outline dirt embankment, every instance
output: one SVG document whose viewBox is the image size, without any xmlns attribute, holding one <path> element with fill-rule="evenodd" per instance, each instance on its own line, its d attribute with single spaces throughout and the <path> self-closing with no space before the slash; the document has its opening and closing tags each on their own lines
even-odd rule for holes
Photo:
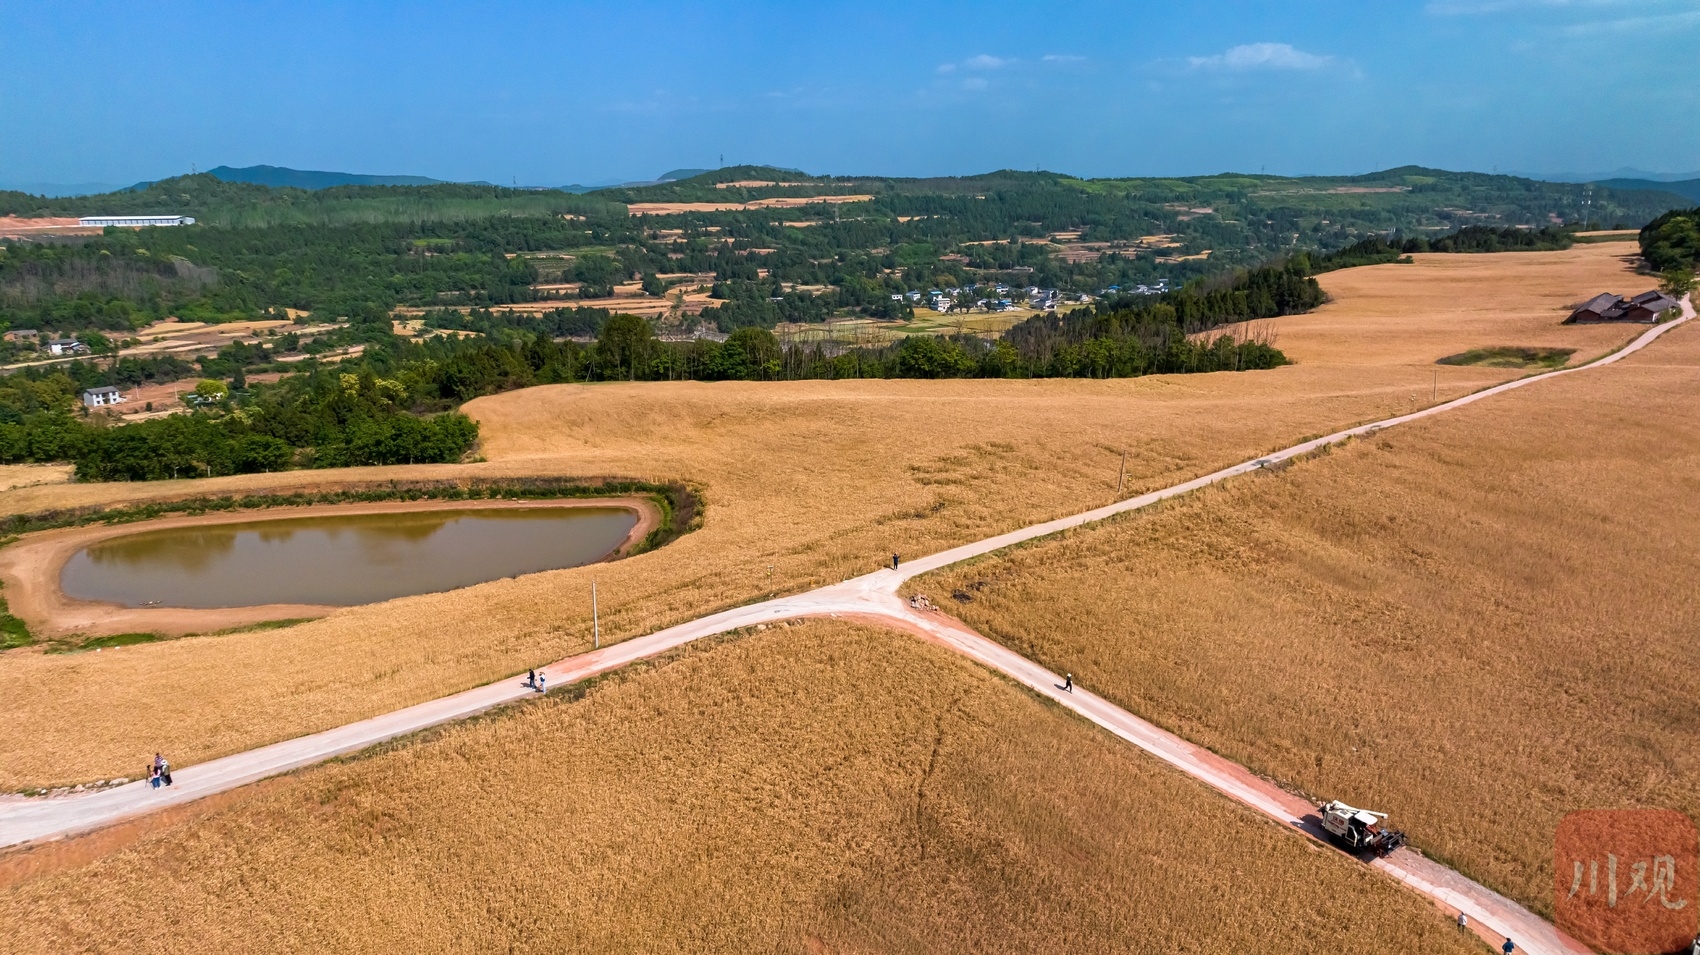
<svg viewBox="0 0 1700 955">
<path fill-rule="evenodd" d="M 655 503 L 639 496 L 606 498 L 520 501 L 508 499 L 380 502 L 271 508 L 263 511 L 233 511 L 122 524 L 73 527 L 28 534 L 18 542 L 0 550 L 0 578 L 11 613 L 23 619 L 37 634 L 51 636 L 80 632 L 91 636 L 137 632 L 176 634 L 213 631 L 283 619 L 323 617 L 343 607 L 312 604 L 270 604 L 245 607 L 202 609 L 159 607 L 132 608 L 113 603 L 79 600 L 67 596 L 60 588 L 60 574 L 70 558 L 80 550 L 100 541 L 147 531 L 332 515 L 348 516 L 385 513 L 500 509 L 505 510 L 570 507 L 627 508 L 639 518 L 625 539 L 605 559 L 625 556 L 659 525 L 662 515 Z"/>
<path fill-rule="evenodd" d="M 696 212 L 745 211 L 765 209 L 796 209 L 819 203 L 838 204 L 871 201 L 874 197 L 870 195 L 832 195 L 812 197 L 779 197 L 754 200 L 747 202 L 676 202 L 632 203 L 627 205 L 628 215 L 666 215 Z"/>
<path fill-rule="evenodd" d="M 78 218 L 71 217 L 24 218 L 12 216 L 0 216 L 0 238 L 27 238 L 41 236 L 64 235 L 99 235 L 104 230 L 100 227 L 82 226 Z"/>
</svg>

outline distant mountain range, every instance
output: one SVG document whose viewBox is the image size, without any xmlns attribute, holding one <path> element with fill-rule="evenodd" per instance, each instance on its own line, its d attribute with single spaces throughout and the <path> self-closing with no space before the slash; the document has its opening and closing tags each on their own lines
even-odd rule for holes
<svg viewBox="0 0 1700 955">
<path fill-rule="evenodd" d="M 574 184 L 558 187 L 562 191 L 572 193 L 584 193 L 606 188 L 633 188 L 686 179 L 712 171 L 705 169 L 676 169 L 665 173 L 653 180 L 637 181 L 607 181 L 590 185 Z"/>
<path fill-rule="evenodd" d="M 1700 205 L 1700 175 L 1690 179 L 1677 181 L 1636 178 L 1620 178 L 1596 180 L 1586 180 L 1608 188 L 1622 190 L 1661 191 L 1678 195 Z"/>
<path fill-rule="evenodd" d="M 339 186 L 416 186 L 442 184 L 447 181 L 421 176 L 393 175 L 368 175 L 326 171 L 304 170 L 264 165 L 237 168 L 221 165 L 205 172 L 225 182 L 241 182 L 277 188 L 288 187 L 310 190 L 316 190 Z"/>
<path fill-rule="evenodd" d="M 1508 173 L 1519 177 L 1551 182 L 1576 183 L 1592 183 L 1618 190 L 1661 191 L 1675 194 L 1700 204 L 1700 171 L 1684 173 L 1657 173 L 1630 167 L 1622 167 L 1611 172 L 1594 174 L 1566 173 L 1537 174 L 1533 173 Z"/>
<path fill-rule="evenodd" d="M 128 188 L 122 184 L 98 183 L 5 182 L 0 184 L 0 189 L 53 198 L 95 195 L 119 191 Z"/>
<path fill-rule="evenodd" d="M 338 186 L 411 186 L 445 184 L 451 181 L 418 176 L 392 175 L 367 175 L 336 172 L 303 170 L 264 165 L 239 168 L 221 166 L 208 170 L 208 174 L 227 182 L 240 182 L 276 187 L 290 187 L 308 190 L 316 190 Z M 653 180 L 633 182 L 609 182 L 586 186 L 577 184 L 559 187 L 539 186 L 517 187 L 527 189 L 557 189 L 568 192 L 582 193 L 601 188 L 635 187 L 688 178 L 709 171 L 700 169 L 680 169 L 670 171 Z M 491 186 L 495 184 L 484 181 L 473 181 L 460 184 Z"/>
<path fill-rule="evenodd" d="M 1631 167 L 1621 167 L 1609 172 L 1584 174 L 1578 173 L 1540 173 L 1512 172 L 1506 174 L 1540 181 L 1574 183 L 1605 182 L 1613 180 L 1642 180 L 1663 183 L 1668 183 L 1692 180 L 1700 180 L 1700 171 L 1681 173 L 1657 173 Z"/>
<path fill-rule="evenodd" d="M 331 171 L 305 170 L 267 165 L 232 167 L 221 165 L 205 172 L 223 181 L 314 190 L 340 186 L 416 186 L 446 184 L 453 182 L 422 176 L 357 174 Z M 1700 204 L 1700 171 L 1689 173 L 1657 173 L 1626 167 L 1608 173 L 1592 174 L 1568 173 L 1505 173 L 1519 177 L 1552 182 L 1595 183 L 1612 189 L 1668 192 Z M 0 184 L 0 188 L 51 197 L 92 195 L 120 191 L 145 189 L 152 181 L 127 186 L 105 183 L 68 183 L 18 182 Z M 526 186 L 521 189 L 551 189 L 580 194 L 602 189 L 643 187 L 692 178 L 712 170 L 695 168 L 672 169 L 651 180 L 626 181 L 618 180 L 559 186 Z M 462 184 L 487 186 L 496 185 L 482 180 Z"/>
<path fill-rule="evenodd" d="M 421 176 L 356 174 L 332 171 L 304 170 L 267 165 L 232 167 L 221 165 L 204 172 L 223 181 L 255 184 L 277 188 L 288 187 L 309 190 L 318 190 L 339 186 L 415 186 L 449 184 L 454 182 Z M 95 195 L 126 190 L 139 191 L 151 185 L 151 180 L 128 185 L 100 183 L 0 182 L 0 190 L 11 190 L 50 197 Z M 526 186 L 517 188 L 538 190 L 555 189 L 571 193 L 584 193 L 606 188 L 640 187 L 689 178 L 711 171 L 704 169 L 674 169 L 652 180 L 610 180 L 587 185 L 573 184 L 562 186 Z M 485 181 L 473 181 L 459 184 L 490 186 L 495 184 Z"/>
</svg>

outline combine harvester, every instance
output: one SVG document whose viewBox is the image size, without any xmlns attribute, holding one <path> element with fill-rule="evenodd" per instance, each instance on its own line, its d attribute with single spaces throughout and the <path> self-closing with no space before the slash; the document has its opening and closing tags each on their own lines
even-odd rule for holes
<svg viewBox="0 0 1700 955">
<path fill-rule="evenodd" d="M 1406 844 L 1407 838 L 1402 831 L 1384 827 L 1381 822 L 1387 818 L 1387 814 L 1356 808 L 1336 800 L 1320 805 L 1321 827 L 1337 841 L 1354 852 L 1372 851 L 1379 857 L 1384 857 Z"/>
</svg>

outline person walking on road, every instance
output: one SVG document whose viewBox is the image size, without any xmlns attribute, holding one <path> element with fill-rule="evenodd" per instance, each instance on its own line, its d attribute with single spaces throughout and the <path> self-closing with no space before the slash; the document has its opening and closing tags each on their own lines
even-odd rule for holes
<svg viewBox="0 0 1700 955">
<path fill-rule="evenodd" d="M 535 669 L 528 670 L 528 680 L 526 685 L 531 688 L 535 688 L 537 684 L 537 673 Z"/>
<path fill-rule="evenodd" d="M 1504 955 L 1511 955 L 1516 949 L 1516 945 L 1508 936 L 1501 948 Z"/>
<path fill-rule="evenodd" d="M 1072 676 L 1072 672 L 1065 675 L 1065 682 L 1062 688 L 1067 692 L 1072 693 L 1074 685 Z"/>
<path fill-rule="evenodd" d="M 546 674 L 542 672 L 538 672 L 536 675 L 536 687 L 539 693 L 546 693 Z"/>
</svg>

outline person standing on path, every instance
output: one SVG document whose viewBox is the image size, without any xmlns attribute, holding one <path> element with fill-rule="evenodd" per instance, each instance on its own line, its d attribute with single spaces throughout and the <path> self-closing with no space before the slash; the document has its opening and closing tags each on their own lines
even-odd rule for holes
<svg viewBox="0 0 1700 955">
<path fill-rule="evenodd" d="M 152 788 L 157 790 L 161 784 L 160 771 L 158 765 L 150 765 L 148 772 L 149 783 Z"/>
<path fill-rule="evenodd" d="M 1502 946 L 1502 952 L 1506 955 L 1512 955 L 1516 948 L 1515 943 L 1508 936 Z"/>
<path fill-rule="evenodd" d="M 897 553 L 893 553 L 892 558 L 892 568 L 894 571 L 898 569 L 900 561 L 900 555 Z"/>
<path fill-rule="evenodd" d="M 536 687 L 539 693 L 546 693 L 546 674 L 542 672 L 538 672 L 536 675 Z"/>
<path fill-rule="evenodd" d="M 535 669 L 528 670 L 528 680 L 526 685 L 530 687 L 535 688 L 537 684 L 537 673 Z"/>
<path fill-rule="evenodd" d="M 172 779 L 169 761 L 160 758 L 158 767 L 158 771 L 164 783 L 164 785 L 168 787 L 172 785 Z"/>
<path fill-rule="evenodd" d="M 1072 693 L 1074 684 L 1073 682 L 1072 673 L 1065 674 L 1065 682 L 1063 688 L 1066 692 Z"/>
</svg>

